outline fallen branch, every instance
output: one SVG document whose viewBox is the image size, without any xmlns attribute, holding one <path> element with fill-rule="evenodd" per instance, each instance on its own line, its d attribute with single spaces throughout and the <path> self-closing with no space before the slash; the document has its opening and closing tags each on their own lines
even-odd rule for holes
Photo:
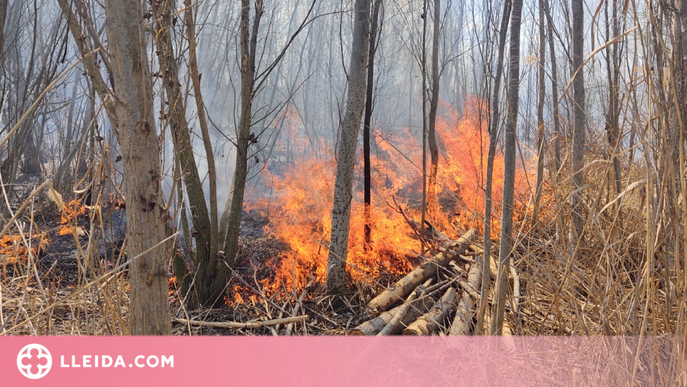
<svg viewBox="0 0 687 387">
<path fill-rule="evenodd" d="M 398 326 L 401 319 L 405 317 L 412 303 L 414 298 L 423 296 L 426 292 L 425 288 L 431 284 L 432 280 L 430 277 L 422 286 L 417 288 L 400 307 L 392 319 L 388 323 L 377 335 L 388 335 L 395 331 Z"/>
<path fill-rule="evenodd" d="M 475 234 L 474 230 L 469 230 L 457 241 L 446 248 L 444 252 L 438 254 L 423 264 L 412 271 L 389 288 L 385 290 L 372 300 L 368 305 L 369 312 L 374 315 L 386 310 L 394 304 L 406 298 L 417 286 L 425 281 L 436 273 L 439 266 L 446 266 L 450 262 L 457 258 L 467 250 L 471 241 Z"/>
<path fill-rule="evenodd" d="M 436 302 L 429 312 L 426 313 L 405 329 L 403 331 L 403 335 L 429 335 L 437 330 L 445 319 L 455 307 L 456 292 L 453 287 L 449 287 L 440 301 Z"/>
<path fill-rule="evenodd" d="M 481 283 L 481 275 L 482 265 L 477 262 L 481 262 L 477 259 L 475 263 L 471 265 L 468 275 L 467 283 L 460 281 L 459 282 L 463 290 L 460 300 L 459 300 L 455 317 L 449 331 L 449 335 L 465 335 L 469 334 L 475 309 L 475 302 L 479 297 L 475 290 L 479 288 Z"/>
<path fill-rule="evenodd" d="M 173 321 L 185 324 L 188 324 L 197 326 L 217 328 L 224 328 L 251 329 L 281 324 L 285 324 L 297 322 L 307 321 L 309 317 L 307 314 L 299 316 L 277 319 L 262 321 L 241 323 L 237 322 L 211 322 L 190 320 L 181 318 L 173 318 Z"/>
<path fill-rule="evenodd" d="M 313 277 L 312 274 L 309 280 L 309 281 L 303 290 L 298 300 L 298 301 L 293 310 L 293 314 L 297 314 L 307 293 L 307 289 L 312 285 L 313 281 Z M 288 324 L 288 325 L 285 332 L 285 336 L 291 336 L 292 332 L 293 332 L 294 324 L 293 322 L 292 322 Z"/>
<path fill-rule="evenodd" d="M 370 336 L 377 335 L 393 318 L 398 313 L 399 309 L 403 308 L 405 304 L 404 305 L 400 305 L 388 311 L 384 312 L 378 316 L 359 325 L 349 332 L 349 336 Z M 415 300 L 407 312 L 396 326 L 389 334 L 397 334 L 400 329 L 406 327 L 424 313 L 433 305 L 434 301 L 429 298 L 426 298 L 422 300 Z"/>
</svg>

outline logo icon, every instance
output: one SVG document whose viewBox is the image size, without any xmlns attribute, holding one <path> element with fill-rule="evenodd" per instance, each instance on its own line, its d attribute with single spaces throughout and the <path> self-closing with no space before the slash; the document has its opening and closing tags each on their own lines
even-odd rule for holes
<svg viewBox="0 0 687 387">
<path fill-rule="evenodd" d="M 30 379 L 39 379 L 47 375 L 51 368 L 52 364 L 52 357 L 47 348 L 39 344 L 29 344 L 22 348 L 17 355 L 17 366 L 22 375 Z"/>
</svg>

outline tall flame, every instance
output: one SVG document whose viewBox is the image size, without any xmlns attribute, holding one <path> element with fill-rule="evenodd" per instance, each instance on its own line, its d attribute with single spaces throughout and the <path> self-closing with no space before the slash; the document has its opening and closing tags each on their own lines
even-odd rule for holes
<svg viewBox="0 0 687 387">
<path fill-rule="evenodd" d="M 422 143 L 406 128 L 396 135 L 384 134 L 375 130 L 372 160 L 372 179 L 373 189 L 370 221 L 372 230 L 372 243 L 366 247 L 364 240 L 365 217 L 363 207 L 362 154 L 357 164 L 353 192 L 348 255 L 349 273 L 354 281 L 372 282 L 383 273 L 404 274 L 412 268 L 412 260 L 420 251 L 420 241 L 394 203 L 404 210 L 405 215 L 419 224 L 422 192 Z M 331 152 L 315 158 L 307 149 L 309 141 L 302 132 L 292 127 L 300 124 L 291 110 L 287 110 L 288 118 L 285 122 L 290 136 L 290 144 L 300 144 L 299 151 L 285 171 L 275 172 L 265 171 L 267 181 L 273 182 L 270 198 L 261 198 L 247 204 L 247 209 L 265 213 L 270 219 L 265 231 L 288 244 L 289 250 L 278 257 L 272 257 L 268 264 L 273 268 L 274 276 L 262 281 L 268 291 L 289 291 L 302 288 L 312 278 L 320 282 L 325 280 L 336 164 Z M 442 113 L 437 122 L 437 133 L 440 146 L 440 157 L 437 180 L 438 213 L 430 217 L 431 223 L 447 236 L 454 237 L 471 227 L 483 228 L 484 192 L 489 137 L 486 128 L 486 109 L 480 100 L 473 98 L 466 103 L 466 113 L 461 117 L 446 104 L 442 104 Z M 498 153 L 494 161 L 494 202 L 497 210 L 500 202 L 503 180 L 503 157 Z M 518 173 L 516 192 L 527 192 L 527 171 L 521 169 Z"/>
</svg>

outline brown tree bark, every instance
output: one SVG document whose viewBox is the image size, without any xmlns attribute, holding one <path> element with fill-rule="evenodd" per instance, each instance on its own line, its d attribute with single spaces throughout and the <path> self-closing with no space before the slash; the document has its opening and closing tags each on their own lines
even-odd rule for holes
<svg viewBox="0 0 687 387">
<path fill-rule="evenodd" d="M 250 24 L 250 0 L 242 0 L 242 6 L 240 22 L 241 76 L 241 109 L 237 137 L 236 165 L 233 180 L 233 189 L 231 197 L 224 248 L 224 255 L 220 254 L 217 263 L 217 273 L 211 294 L 220 294 L 223 290 L 230 277 L 232 268 L 238 253 L 239 235 L 248 166 L 248 148 L 252 142 L 250 133 L 252 116 L 252 108 L 255 79 L 255 62 L 257 47 L 257 36 L 263 11 L 263 0 L 255 0 L 255 13 L 252 28 Z"/>
<path fill-rule="evenodd" d="M 540 0 L 538 13 L 539 31 L 538 85 L 537 122 L 536 147 L 537 155 L 537 176 L 533 209 L 532 224 L 538 223 L 539 207 L 543 181 L 545 154 L 544 109 L 545 95 L 545 74 L 546 52 L 546 47 L 543 0 Z"/>
<path fill-rule="evenodd" d="M 508 91 L 509 99 L 508 113 L 506 122 L 504 168 L 503 198 L 498 272 L 496 282 L 495 301 L 496 307 L 490 333 L 500 335 L 502 334 L 506 297 L 508 285 L 508 274 L 510 270 L 510 257 L 513 246 L 512 234 L 513 226 L 513 213 L 516 145 L 517 137 L 516 133 L 519 98 L 519 90 L 520 34 L 522 7 L 522 0 L 513 0 L 510 25 L 510 44 L 509 51 L 510 55 L 509 68 L 509 87 Z"/>
<path fill-rule="evenodd" d="M 512 4 L 511 0 L 505 0 L 500 26 L 499 35 L 498 58 L 496 64 L 497 65 L 491 103 L 491 117 L 489 123 L 489 145 L 487 163 L 485 195 L 484 245 L 485 257 L 489 257 L 491 253 L 491 227 L 493 172 L 494 159 L 496 150 L 496 145 L 498 138 L 498 125 L 500 118 L 500 112 L 499 97 L 502 77 L 505 45 L 509 23 Z M 483 327 L 487 303 L 487 299 L 488 289 L 490 284 L 489 269 L 489 265 L 482 263 L 482 270 L 481 293 L 479 312 L 477 316 L 476 334 L 481 334 Z"/>
<path fill-rule="evenodd" d="M 572 197 L 572 216 L 576 240 L 581 239 L 584 223 L 582 197 L 581 189 L 584 181 L 584 151 L 586 132 L 586 123 L 584 77 L 583 61 L 584 39 L 584 11 L 583 0 L 571 0 L 572 16 L 573 20 L 572 39 L 572 69 L 576 74 L 573 83 L 574 115 L 573 140 L 572 152 L 573 190 L 577 191 Z"/>
<path fill-rule="evenodd" d="M 119 127 L 118 140 L 122 149 L 125 191 L 127 208 L 127 252 L 130 259 L 130 274 L 131 292 L 130 313 L 131 333 L 135 335 L 165 335 L 171 333 L 171 322 L 169 312 L 166 247 L 159 244 L 165 239 L 167 213 L 161 189 L 160 147 L 154 122 L 152 83 L 146 51 L 144 33 L 143 6 L 139 0 L 107 0 L 106 5 L 106 20 L 110 54 L 113 59 L 113 76 L 116 93 L 115 109 Z"/>
<path fill-rule="evenodd" d="M 4 47 L 5 37 L 4 32 L 9 0 L 0 0 L 0 75 L 4 74 Z"/>
<path fill-rule="evenodd" d="M 196 35 L 195 30 L 196 26 L 193 11 L 192 0 L 185 0 L 185 18 L 187 35 L 187 39 L 189 43 L 189 71 L 193 88 L 193 94 L 195 99 L 199 126 L 200 126 L 208 167 L 210 216 L 210 229 L 211 235 L 210 240 L 212 244 L 210 250 L 212 254 L 216 254 L 219 250 L 220 242 L 218 215 L 219 217 L 217 198 L 217 181 L 215 161 L 212 146 L 212 138 L 210 137 L 201 87 L 201 75 L 198 68 Z"/>
<path fill-rule="evenodd" d="M 370 0 L 355 0 L 355 8 L 352 49 L 349 70 L 348 94 L 346 106 L 346 111 L 341 124 L 341 137 L 339 141 L 332 220 L 330 247 L 327 264 L 326 284 L 327 290 L 330 294 L 342 293 L 346 284 L 346 267 L 349 231 L 350 227 L 350 209 L 352 197 L 352 184 L 358 135 L 365 101 L 365 88 L 366 84 L 365 71 L 368 53 Z"/>
<path fill-rule="evenodd" d="M 182 175 L 182 179 L 185 184 L 190 206 L 191 217 L 195 231 L 196 247 L 194 259 L 198 268 L 195 279 L 196 291 L 192 295 L 191 304 L 198 302 L 205 304 L 214 302 L 209 290 L 213 286 L 215 269 L 210 265 L 211 257 L 217 255 L 217 251 L 213 251 L 212 228 L 202 183 L 198 170 L 192 146 L 189 127 L 186 115 L 186 104 L 179 79 L 179 66 L 176 60 L 171 34 L 172 22 L 172 14 L 175 10 L 175 0 L 170 0 L 161 2 L 152 1 L 152 8 L 155 19 L 155 41 L 161 79 L 166 98 L 163 108 L 165 116 L 163 121 L 170 126 L 175 155 L 179 158 Z M 178 277 L 181 281 L 182 293 L 188 290 L 191 278 L 187 277 L 182 278 Z"/>
<path fill-rule="evenodd" d="M 561 131 L 559 106 L 558 91 L 558 80 L 553 28 L 553 21 L 549 7 L 548 0 L 542 0 L 542 4 L 547 20 L 547 24 L 548 40 L 551 64 L 551 77 L 552 89 L 553 111 L 554 135 L 554 161 L 553 180 L 556 184 L 555 191 L 556 209 L 558 225 L 560 231 L 559 235 L 563 233 L 564 225 L 563 214 L 560 208 L 562 201 L 560 192 L 558 187 L 560 178 L 561 160 L 560 141 L 563 134 Z"/>
<path fill-rule="evenodd" d="M 364 227 L 365 249 L 368 249 L 372 242 L 371 231 L 372 228 L 370 216 L 371 208 L 371 177 L 370 138 L 373 103 L 374 73 L 374 64 L 376 49 L 376 43 L 379 27 L 379 16 L 382 0 L 375 0 L 372 15 L 372 21 L 370 33 L 370 38 L 368 60 L 365 110 L 363 129 L 364 175 L 364 214 L 365 222 Z"/>
<path fill-rule="evenodd" d="M 87 35 L 83 24 L 87 22 L 80 19 L 76 13 L 72 10 L 72 3 L 68 0 L 57 0 L 63 15 L 67 21 L 69 29 L 81 56 L 86 73 L 90 79 L 93 86 L 103 104 L 109 120 L 116 133 L 117 131 L 117 120 L 114 102 L 110 96 L 109 89 L 100 72 L 97 57 L 95 51 L 94 44 L 87 39 Z"/>
<path fill-rule="evenodd" d="M 436 129 L 436 122 L 438 106 L 440 78 L 439 65 L 439 47 L 441 7 L 441 0 L 434 0 L 433 36 L 432 51 L 432 85 L 430 101 L 430 106 L 428 118 L 428 126 L 427 139 L 430 156 L 430 170 L 427 191 L 427 206 L 430 219 L 435 215 L 438 210 L 438 205 L 436 191 L 439 156 Z"/>
</svg>

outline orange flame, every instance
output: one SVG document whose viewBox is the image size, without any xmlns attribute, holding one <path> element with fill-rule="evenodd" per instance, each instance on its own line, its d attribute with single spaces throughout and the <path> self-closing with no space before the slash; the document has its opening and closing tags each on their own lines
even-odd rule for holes
<svg viewBox="0 0 687 387">
<path fill-rule="evenodd" d="M 317 283 L 325 280 L 336 164 L 332 154 L 316 157 L 306 150 L 310 141 L 293 126 L 298 125 L 297 115 L 287 109 L 287 117 L 284 121 L 290 136 L 290 144 L 299 144 L 297 153 L 284 172 L 264 172 L 273 185 L 270 199 L 258 199 L 246 205 L 246 209 L 264 213 L 270 220 L 265 231 L 286 243 L 290 249 L 278 257 L 273 257 L 268 263 L 275 275 L 262 281 L 266 290 L 274 292 L 290 291 L 303 288 L 312 277 Z M 372 160 L 373 201 L 371 209 L 372 244 L 365 246 L 362 177 L 354 181 L 348 253 L 349 272 L 353 281 L 371 283 L 383 273 L 404 274 L 413 268 L 412 259 L 420 252 L 420 241 L 413 233 L 403 216 L 390 205 L 394 200 L 414 221 L 419 221 L 422 195 L 421 142 L 406 129 L 395 135 L 384 135 L 375 130 Z M 437 180 L 438 214 L 432 214 L 431 222 L 449 237 L 455 237 L 469 228 L 483 229 L 484 191 L 489 137 L 486 128 L 486 108 L 476 97 L 466 102 L 466 113 L 461 117 L 446 104 L 442 105 L 443 114 L 437 119 L 437 133 L 440 146 L 440 158 Z M 494 160 L 493 191 L 495 214 L 500 203 L 503 180 L 503 157 L 498 153 Z M 528 172 L 522 169 L 518 173 L 516 192 L 526 192 Z M 230 303 L 238 303 L 244 300 L 239 293 Z M 357 165 L 357 176 L 362 176 L 362 160 Z"/>
<path fill-rule="evenodd" d="M 62 235 L 67 235 L 72 234 L 73 230 L 72 229 L 76 224 L 78 216 L 86 214 L 86 207 L 81 203 L 79 199 L 74 199 L 67 204 L 63 209 L 61 216 L 61 222 L 60 220 L 61 227 L 57 234 Z"/>
<path fill-rule="evenodd" d="M 0 256 L 5 256 L 6 262 L 11 264 L 16 263 L 20 260 L 26 260 L 28 257 L 28 250 L 20 235 L 5 235 L 0 238 Z M 49 240 L 44 233 L 40 233 L 31 236 L 31 252 L 33 255 L 37 255 L 47 247 Z"/>
</svg>

